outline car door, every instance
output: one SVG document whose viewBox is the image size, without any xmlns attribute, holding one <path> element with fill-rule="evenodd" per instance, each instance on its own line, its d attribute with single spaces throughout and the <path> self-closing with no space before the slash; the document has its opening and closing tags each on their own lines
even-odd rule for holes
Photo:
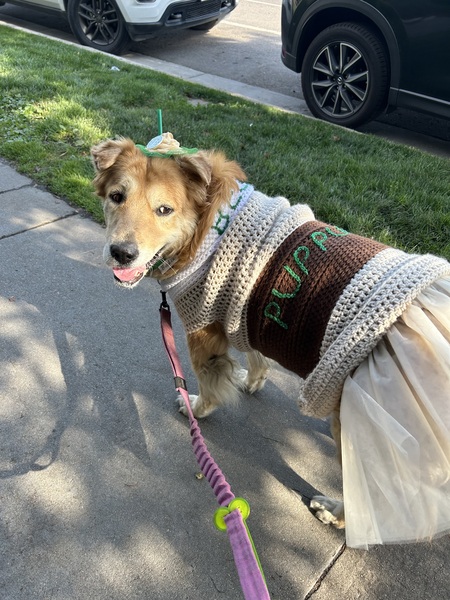
<svg viewBox="0 0 450 600">
<path fill-rule="evenodd" d="M 403 24 L 406 35 L 405 44 L 401 50 L 402 72 L 400 87 L 402 93 L 407 93 L 431 97 L 450 102 L 450 2 L 446 0 L 397 0 L 394 4 Z"/>
</svg>

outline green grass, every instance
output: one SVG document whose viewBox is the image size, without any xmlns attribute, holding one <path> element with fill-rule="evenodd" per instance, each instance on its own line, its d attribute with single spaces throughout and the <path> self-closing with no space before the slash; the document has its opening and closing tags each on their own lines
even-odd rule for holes
<svg viewBox="0 0 450 600">
<path fill-rule="evenodd" d="M 285 195 L 293 203 L 310 203 L 318 218 L 410 251 L 431 252 L 450 258 L 450 168 L 447 160 L 376 138 L 337 128 L 325 123 L 286 113 L 125 63 L 109 55 L 97 54 L 5 27 L 0 26 L 0 96 L 2 100 L 0 116 L 0 156 L 10 160 L 21 171 L 47 187 L 50 191 L 87 210 L 98 220 L 102 219 L 100 205 L 94 196 L 91 182 L 93 175 L 89 152 L 91 146 L 106 138 L 122 135 L 144 144 L 157 133 L 156 108 L 163 108 L 164 130 L 171 131 L 183 146 L 222 149 L 230 157 L 241 163 L 255 187 L 270 195 Z M 194 106 L 188 101 L 194 97 L 207 103 Z M 121 71 L 110 70 L 116 65 Z"/>
</svg>

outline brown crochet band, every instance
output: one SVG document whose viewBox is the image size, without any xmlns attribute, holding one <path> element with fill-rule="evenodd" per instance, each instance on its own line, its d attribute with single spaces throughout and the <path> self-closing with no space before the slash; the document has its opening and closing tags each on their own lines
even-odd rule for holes
<svg viewBox="0 0 450 600">
<path fill-rule="evenodd" d="M 248 307 L 247 322 L 250 345 L 286 368 L 305 378 L 315 367 L 319 361 L 321 344 L 332 310 L 343 291 L 357 272 L 374 256 L 387 247 L 381 243 L 349 233 L 342 229 L 317 221 L 311 221 L 303 225 L 287 237 L 268 262 L 253 288 Z"/>
</svg>

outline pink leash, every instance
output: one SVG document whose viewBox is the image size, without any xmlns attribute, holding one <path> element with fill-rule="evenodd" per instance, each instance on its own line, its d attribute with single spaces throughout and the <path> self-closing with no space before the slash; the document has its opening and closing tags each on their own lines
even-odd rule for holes
<svg viewBox="0 0 450 600">
<path fill-rule="evenodd" d="M 193 448 L 195 456 L 203 474 L 210 484 L 215 494 L 220 507 L 216 512 L 214 522 L 219 529 L 227 531 L 245 600 L 270 600 L 270 598 L 256 551 L 245 521 L 249 513 L 249 505 L 244 499 L 235 497 L 221 470 L 210 454 L 190 405 L 186 384 L 175 345 L 171 320 L 171 311 L 166 299 L 166 293 L 161 291 L 163 298 L 160 308 L 162 338 L 174 375 L 176 389 L 182 395 L 188 414 Z"/>
</svg>

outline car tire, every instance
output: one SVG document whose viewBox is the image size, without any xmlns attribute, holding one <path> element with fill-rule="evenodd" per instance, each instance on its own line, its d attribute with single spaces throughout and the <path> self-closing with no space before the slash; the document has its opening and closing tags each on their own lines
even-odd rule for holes
<svg viewBox="0 0 450 600">
<path fill-rule="evenodd" d="M 314 116 L 332 123 L 348 127 L 357 127 L 375 118 L 386 107 L 389 82 L 389 63 L 387 51 L 383 43 L 376 33 L 369 28 L 357 23 L 347 22 L 330 26 L 317 35 L 306 51 L 302 66 L 302 88 L 305 101 Z"/>
<path fill-rule="evenodd" d="M 69 0 L 67 10 L 68 20 L 73 33 L 79 42 L 83 45 L 109 53 L 116 54 L 121 54 L 127 49 L 131 41 L 125 26 L 125 22 L 114 0 Z"/>
</svg>

